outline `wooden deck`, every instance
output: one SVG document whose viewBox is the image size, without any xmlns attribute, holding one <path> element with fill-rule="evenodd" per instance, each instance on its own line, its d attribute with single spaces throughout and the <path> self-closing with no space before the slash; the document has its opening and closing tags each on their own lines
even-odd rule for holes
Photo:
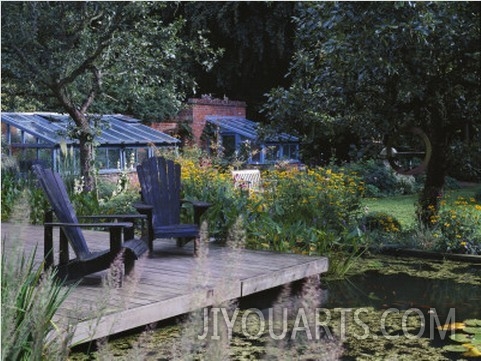
<svg viewBox="0 0 481 361">
<path fill-rule="evenodd" d="M 80 343 L 114 334 L 138 327 L 147 325 L 211 305 L 218 305 L 223 301 L 235 299 L 297 280 L 326 272 L 328 268 L 328 260 L 324 257 L 315 257 L 259 251 L 243 250 L 236 250 L 209 244 L 205 256 L 197 258 L 192 257 L 192 246 L 187 245 L 183 248 L 177 248 L 173 240 L 154 242 L 154 253 L 137 261 L 135 271 L 131 279 L 126 280 L 121 289 L 110 289 L 101 285 L 107 271 L 98 273 L 85 277 L 63 305 L 56 316 L 59 321 L 67 318 L 78 322 L 72 343 Z M 6 253 L 13 250 L 20 252 L 19 245 L 29 253 L 37 246 L 37 257 L 40 262 L 43 252 L 43 227 L 20 224 L 1 223 L 1 236 L 5 243 Z M 86 231 L 89 245 L 92 250 L 103 249 L 102 244 L 108 244 L 108 235 L 103 232 Z"/>
</svg>

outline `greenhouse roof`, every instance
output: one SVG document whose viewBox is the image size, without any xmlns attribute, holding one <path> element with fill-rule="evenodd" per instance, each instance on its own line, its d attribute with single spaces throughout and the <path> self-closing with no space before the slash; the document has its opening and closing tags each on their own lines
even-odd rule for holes
<svg viewBox="0 0 481 361">
<path fill-rule="evenodd" d="M 220 127 L 223 134 L 229 132 L 237 134 L 253 140 L 259 138 L 259 124 L 245 118 L 232 116 L 207 116 L 205 121 Z M 299 138 L 286 133 L 279 133 L 275 134 L 271 134 L 264 139 L 265 142 L 272 143 L 281 143 L 285 142 L 290 143 L 295 143 L 299 142 Z"/>
<path fill-rule="evenodd" d="M 140 146 L 144 146 L 152 143 L 158 145 L 174 145 L 180 143 L 180 140 L 142 124 L 140 120 L 123 115 L 117 114 L 112 115 L 92 116 L 92 122 L 97 121 L 101 131 L 96 140 L 100 146 L 123 146 L 127 145 Z M 1 112 L 1 119 L 2 123 L 8 124 L 26 132 L 38 138 L 43 142 L 53 146 L 65 142 L 68 144 L 77 144 L 78 140 L 72 139 L 67 137 L 68 128 L 72 126 L 73 122 L 69 115 L 56 113 L 45 113 L 41 112 L 31 113 L 5 113 Z"/>
</svg>

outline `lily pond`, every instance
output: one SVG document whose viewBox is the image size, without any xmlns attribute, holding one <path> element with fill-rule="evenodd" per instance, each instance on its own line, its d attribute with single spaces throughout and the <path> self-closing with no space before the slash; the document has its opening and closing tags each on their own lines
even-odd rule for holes
<svg viewBox="0 0 481 361">
<path fill-rule="evenodd" d="M 70 360 L 97 360 L 110 358 L 136 360 L 260 360 L 387 360 L 481 360 L 481 263 L 473 263 L 375 255 L 363 257 L 355 273 L 343 280 L 321 279 L 321 283 L 313 286 L 311 281 L 294 283 L 288 290 L 279 288 L 250 296 L 234 305 L 222 305 L 231 309 L 228 316 L 222 307 L 209 309 L 210 337 L 204 337 L 206 318 L 202 312 L 161 323 L 147 331 L 143 330 L 127 335 L 122 335 L 88 353 L 85 344 L 71 355 Z M 284 318 L 271 318 L 271 309 L 290 307 L 288 324 L 275 329 L 270 325 Z M 216 320 L 232 321 L 232 329 L 213 330 L 213 312 Z"/>
</svg>

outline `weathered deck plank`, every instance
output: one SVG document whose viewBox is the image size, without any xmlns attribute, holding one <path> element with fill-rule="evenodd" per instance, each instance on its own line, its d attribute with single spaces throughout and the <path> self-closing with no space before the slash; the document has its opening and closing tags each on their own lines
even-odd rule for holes
<svg viewBox="0 0 481 361">
<path fill-rule="evenodd" d="M 58 320 L 67 317 L 72 322 L 78 323 L 73 341 L 75 343 L 87 341 L 143 326 L 209 306 L 248 295 L 307 277 L 324 273 L 328 268 L 328 258 L 275 253 L 262 251 L 234 250 L 209 244 L 207 256 L 198 258 L 192 258 L 192 245 L 187 245 L 183 248 L 177 248 L 174 241 L 155 241 L 153 254 L 136 262 L 134 275 L 130 281 L 126 279 L 121 289 L 109 289 L 101 285 L 107 271 L 100 272 L 86 277 L 63 304 L 57 315 Z M 23 249 L 31 253 L 37 244 L 37 258 L 40 263 L 43 252 L 43 227 L 37 226 L 2 223 L 1 231 L 7 251 Z M 86 231 L 89 247 L 93 250 L 103 249 L 108 243 L 108 235 L 104 232 Z"/>
</svg>

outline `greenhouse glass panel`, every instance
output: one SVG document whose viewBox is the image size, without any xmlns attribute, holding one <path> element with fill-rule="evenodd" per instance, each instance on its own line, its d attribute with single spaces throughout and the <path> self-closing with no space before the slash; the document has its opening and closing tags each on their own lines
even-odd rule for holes
<svg viewBox="0 0 481 361">
<path fill-rule="evenodd" d="M 107 163 L 105 168 L 110 169 L 121 169 L 120 149 L 114 149 L 108 148 L 107 151 Z"/>
<path fill-rule="evenodd" d="M 237 147 L 236 146 L 236 139 L 235 135 L 224 135 L 222 138 L 222 143 L 224 156 L 229 157 L 230 157 L 234 155 Z"/>
<path fill-rule="evenodd" d="M 96 150 L 95 157 L 95 164 L 97 168 L 102 169 L 108 168 L 108 162 L 107 151 L 109 151 L 105 148 L 99 148 Z"/>
<path fill-rule="evenodd" d="M 53 153 L 51 162 L 55 170 L 68 167 L 78 169 L 81 165 L 71 163 L 80 161 L 78 155 L 68 155 L 66 160 L 61 158 L 61 154 L 66 144 L 75 147 L 75 152 L 78 153 L 79 140 L 66 137 L 69 125 L 73 122 L 67 114 L 39 112 L 35 113 L 17 113 L 1 112 L 2 138 L 8 143 L 11 154 L 16 156 L 20 159 L 27 159 L 27 156 L 43 161 L 47 153 L 40 153 L 40 149 L 48 147 Z M 141 153 L 144 158 L 149 153 L 149 146 L 160 148 L 169 147 L 175 147 L 180 144 L 180 140 L 142 124 L 141 120 L 117 114 L 100 116 L 91 114 L 87 117 L 99 119 L 100 131 L 95 141 L 98 145 L 96 149 L 96 163 L 100 171 L 105 170 L 115 171 L 125 166 L 132 168 L 132 161 L 138 162 L 138 149 L 144 149 Z"/>
<path fill-rule="evenodd" d="M 125 169 L 134 170 L 137 163 L 137 158 L 138 160 L 137 153 L 137 149 L 135 148 L 126 148 L 125 151 L 125 162 L 124 167 Z"/>
<path fill-rule="evenodd" d="M 298 149 L 297 145 L 293 144 L 285 144 L 283 145 L 282 146 L 282 159 L 290 159 L 297 160 L 298 158 Z"/>
<path fill-rule="evenodd" d="M 279 159 L 279 152 L 280 146 L 278 145 L 269 145 L 264 148 L 265 156 L 265 162 L 273 162 Z"/>
<path fill-rule="evenodd" d="M 149 157 L 149 149 L 145 147 L 143 147 L 137 149 L 137 164 L 139 164 L 143 162 L 143 161 Z"/>
</svg>

